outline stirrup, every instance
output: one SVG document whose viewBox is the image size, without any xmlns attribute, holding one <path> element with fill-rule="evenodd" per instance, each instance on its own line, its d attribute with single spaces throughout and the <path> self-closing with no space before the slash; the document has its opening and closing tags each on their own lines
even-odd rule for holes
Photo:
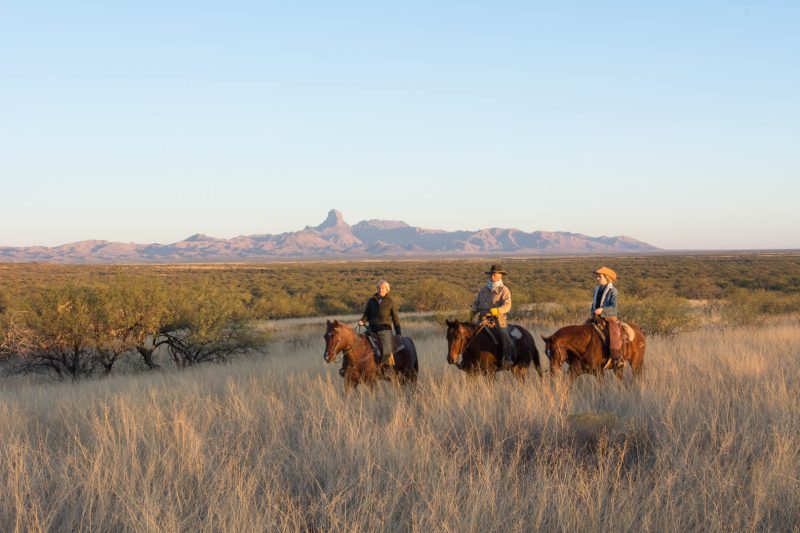
<svg viewBox="0 0 800 533">
<path fill-rule="evenodd" d="M 345 368 L 340 368 L 338 371 L 339 375 L 343 377 L 344 377 L 345 373 Z"/>
</svg>

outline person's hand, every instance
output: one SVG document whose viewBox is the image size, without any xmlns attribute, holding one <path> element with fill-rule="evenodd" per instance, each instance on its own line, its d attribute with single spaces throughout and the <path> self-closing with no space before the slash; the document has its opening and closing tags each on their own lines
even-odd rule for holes
<svg viewBox="0 0 800 533">
<path fill-rule="evenodd" d="M 594 313 L 596 314 L 594 315 L 598 315 L 602 314 L 603 309 L 601 308 L 597 308 Z"/>
<path fill-rule="evenodd" d="M 490 314 L 495 317 L 499 316 L 499 309 L 497 308 L 491 308 L 490 310 Z"/>
<path fill-rule="evenodd" d="M 358 322 L 358 326 L 364 327 L 365 326 L 365 322 L 363 320 L 359 320 Z"/>
</svg>

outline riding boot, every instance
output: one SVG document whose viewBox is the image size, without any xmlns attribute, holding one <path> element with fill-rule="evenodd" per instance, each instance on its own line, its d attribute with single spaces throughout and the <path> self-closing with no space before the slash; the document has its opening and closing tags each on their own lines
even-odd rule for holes
<svg viewBox="0 0 800 533">
<path fill-rule="evenodd" d="M 611 349 L 610 351 L 611 353 L 612 365 L 614 369 L 620 369 L 624 367 L 625 363 L 624 359 L 622 355 L 622 349 Z"/>
</svg>

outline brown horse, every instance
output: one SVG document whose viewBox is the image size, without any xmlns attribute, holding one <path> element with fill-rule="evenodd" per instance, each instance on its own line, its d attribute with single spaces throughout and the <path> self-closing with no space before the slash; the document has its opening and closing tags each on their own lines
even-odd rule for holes
<svg viewBox="0 0 800 533">
<path fill-rule="evenodd" d="M 476 324 L 454 320 L 446 320 L 447 328 L 448 351 L 447 360 L 449 364 L 455 364 L 470 375 L 480 373 L 492 376 L 497 371 L 501 370 L 502 350 L 499 339 L 493 340 L 483 323 Z M 517 356 L 515 365 L 511 367 L 512 374 L 523 381 L 527 375 L 528 369 L 532 361 L 540 378 L 542 373 L 539 354 L 533 338 L 529 332 L 520 326 L 509 324 L 509 332 L 516 348 Z"/>
<path fill-rule="evenodd" d="M 610 351 L 594 324 L 603 331 L 606 338 L 608 334 L 608 324 L 604 319 L 598 318 L 586 324 L 562 327 L 549 337 L 541 336 L 545 343 L 545 352 L 550 361 L 550 373 L 557 376 L 561 371 L 561 367 L 565 362 L 569 364 L 569 375 L 571 381 L 583 373 L 592 373 L 601 380 L 603 376 L 602 371 L 610 366 Z M 641 377 L 644 365 L 645 337 L 638 326 L 630 324 L 633 332 L 633 338 L 629 338 L 623 344 L 622 350 L 623 358 L 631 367 L 634 376 Z M 622 380 L 624 368 L 618 368 L 613 371 L 618 379 Z"/>
<path fill-rule="evenodd" d="M 345 388 L 348 390 L 355 387 L 360 383 L 365 383 L 373 387 L 378 379 L 391 380 L 396 380 L 402 383 L 416 383 L 418 371 L 418 362 L 416 348 L 410 337 L 400 336 L 395 337 L 397 348 L 394 353 L 395 364 L 393 369 L 384 372 L 376 361 L 375 353 L 370 342 L 365 334 L 359 334 L 351 327 L 336 320 L 332 321 L 328 320 L 326 332 L 324 336 L 326 343 L 325 351 L 323 357 L 327 363 L 335 362 L 338 354 L 343 353 L 342 368 L 340 372 L 344 378 Z"/>
</svg>

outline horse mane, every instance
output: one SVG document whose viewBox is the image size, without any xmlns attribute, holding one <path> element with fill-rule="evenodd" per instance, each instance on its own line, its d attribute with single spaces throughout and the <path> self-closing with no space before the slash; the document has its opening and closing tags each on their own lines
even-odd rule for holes
<svg viewBox="0 0 800 533">
<path fill-rule="evenodd" d="M 590 334 L 589 328 L 593 328 L 592 326 L 584 324 L 578 325 L 571 325 L 565 326 L 559 329 L 551 336 L 551 340 L 555 341 L 559 340 L 563 337 L 573 337 L 577 334 L 579 334 L 589 330 Z"/>
</svg>

